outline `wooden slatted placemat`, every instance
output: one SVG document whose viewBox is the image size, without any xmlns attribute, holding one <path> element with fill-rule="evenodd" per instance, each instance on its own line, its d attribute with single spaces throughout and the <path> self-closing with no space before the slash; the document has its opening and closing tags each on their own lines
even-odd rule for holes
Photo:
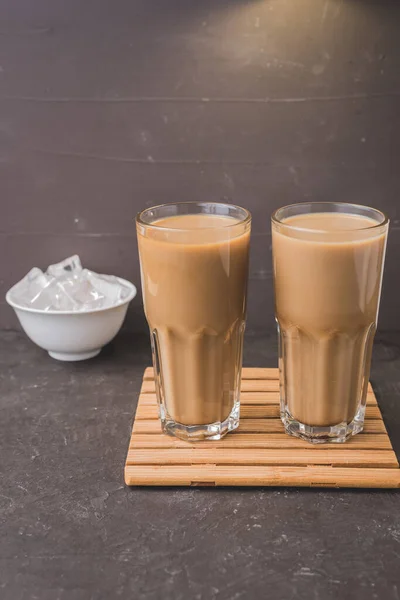
<svg viewBox="0 0 400 600">
<path fill-rule="evenodd" d="M 128 485 L 169 486 L 290 486 L 400 488 L 400 469 L 383 421 L 372 387 L 369 385 L 364 431 L 344 444 L 330 444 L 314 445 L 286 434 L 279 416 L 279 385 L 277 369 L 243 368 L 241 402 L 241 417 L 239 429 L 219 441 L 208 441 L 189 443 L 162 433 L 158 416 L 153 369 L 149 368 L 145 372 L 125 467 L 125 481 Z"/>
</svg>

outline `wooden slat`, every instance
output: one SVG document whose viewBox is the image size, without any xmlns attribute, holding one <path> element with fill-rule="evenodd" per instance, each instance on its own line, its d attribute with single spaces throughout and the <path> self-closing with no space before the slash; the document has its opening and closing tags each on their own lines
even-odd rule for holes
<svg viewBox="0 0 400 600">
<path fill-rule="evenodd" d="M 279 379 L 279 368 L 254 368 L 244 367 L 242 370 L 242 379 Z M 145 370 L 143 379 L 146 380 L 150 379 L 154 379 L 154 371 L 152 367 L 149 367 Z"/>
<path fill-rule="evenodd" d="M 266 433 L 266 434 L 284 431 L 283 425 L 280 419 L 244 419 L 240 422 L 239 427 L 233 435 L 237 433 L 251 432 Z M 379 419 L 372 419 L 364 421 L 364 432 L 369 432 L 373 433 L 386 434 L 386 430 L 383 421 Z"/>
<path fill-rule="evenodd" d="M 265 380 L 272 379 L 279 379 L 279 368 L 254 368 L 244 367 L 242 370 L 242 379 L 261 379 Z"/>
<path fill-rule="evenodd" d="M 160 452 L 154 452 L 154 449 L 129 449 L 127 459 L 127 464 L 162 464 L 166 465 L 193 464 L 222 464 L 245 465 L 321 465 L 319 464 L 342 466 L 389 467 L 396 467 L 397 461 L 392 451 L 384 450 L 363 450 L 355 451 L 344 446 L 339 450 L 332 450 L 330 445 L 325 445 L 321 448 L 297 449 L 294 453 L 292 449 L 236 448 L 207 448 L 203 443 L 193 448 L 167 448 Z"/>
<path fill-rule="evenodd" d="M 242 405 L 249 404 L 271 404 L 275 405 L 279 404 L 280 399 L 279 392 L 242 392 L 240 399 Z M 157 405 L 157 400 L 155 393 L 146 393 L 141 395 L 141 404 L 148 406 Z"/>
<path fill-rule="evenodd" d="M 254 368 L 244 367 L 242 370 L 242 382 L 248 380 L 279 380 L 279 368 Z M 154 380 L 154 371 L 152 367 L 150 367 L 145 370 L 143 380 Z M 368 390 L 372 393 L 373 389 L 370 382 L 368 385 Z"/>
<path fill-rule="evenodd" d="M 280 411 L 278 404 L 250 405 L 245 404 L 241 406 L 240 415 L 240 419 L 253 418 L 257 418 L 261 419 L 268 418 L 274 418 L 279 417 Z M 135 419 L 158 419 L 158 410 L 156 404 L 147 405 L 145 404 L 139 403 Z M 382 418 L 378 406 L 366 406 L 366 419 L 373 418 L 373 419 Z"/>
<path fill-rule="evenodd" d="M 239 427 L 236 431 L 231 433 L 230 437 L 238 435 L 240 433 L 254 433 L 267 434 L 282 433 L 284 430 L 281 420 L 277 418 L 275 419 L 246 419 L 241 420 Z M 159 419 L 144 420 L 146 419 L 140 420 L 139 419 L 134 422 L 133 430 L 134 434 L 139 433 L 156 433 L 161 434 L 161 425 Z M 386 436 L 386 430 L 383 421 L 379 419 L 371 419 L 364 422 L 364 432 L 368 433 L 385 434 Z M 285 433 L 286 439 L 290 439 Z"/>
<path fill-rule="evenodd" d="M 280 400 L 279 392 L 252 392 L 248 391 L 246 392 L 242 392 L 240 397 L 241 405 L 250 404 L 279 404 Z M 146 406 L 157 405 L 157 398 L 155 392 L 147 392 L 141 395 L 141 404 Z M 367 406 L 377 406 L 377 402 L 373 392 L 367 394 Z"/>
<path fill-rule="evenodd" d="M 272 389 L 244 389 L 244 388 L 253 386 L 242 386 L 241 393 L 240 397 L 242 402 L 247 402 L 245 401 L 250 399 L 259 397 L 261 402 L 265 398 L 270 398 L 274 400 L 272 401 L 279 402 L 280 397 L 279 390 L 279 386 L 268 386 Z M 156 394 L 154 381 L 144 381 L 140 394 L 144 396 L 144 400 L 147 397 L 152 398 L 152 397 L 156 398 Z M 269 387 L 260 385 L 258 387 L 260 388 L 265 387 L 265 388 Z M 254 383 L 249 381 L 248 383 Z M 264 383 L 260 381 L 260 384 Z M 246 382 L 242 382 L 243 385 Z"/>
<path fill-rule="evenodd" d="M 315 487 L 382 488 L 400 488 L 400 469 L 350 468 L 343 468 L 322 466 L 292 467 L 273 466 L 263 467 L 245 467 L 205 465 L 191 466 L 169 466 L 165 469 L 161 466 L 129 466 L 125 467 L 125 480 L 128 485 L 189 486 L 193 485 L 226 486 L 282 486 Z"/>
<path fill-rule="evenodd" d="M 256 380 L 242 380 L 241 385 L 241 391 L 244 392 L 275 392 L 279 393 L 279 382 L 277 379 L 263 380 L 260 379 Z M 155 384 L 154 380 L 144 380 L 141 389 L 141 393 L 155 393 Z"/>
<path fill-rule="evenodd" d="M 152 379 L 154 379 L 154 371 L 153 367 L 149 367 L 145 369 L 143 377 L 143 380 Z"/>
<path fill-rule="evenodd" d="M 133 426 L 132 437 L 137 434 L 145 433 L 146 434 L 151 433 L 155 433 L 162 434 L 161 429 L 161 424 L 159 420 L 137 420 L 136 417 Z"/>
<path fill-rule="evenodd" d="M 278 449 L 296 448 L 309 449 L 311 445 L 307 442 L 295 437 L 291 437 L 284 433 L 269 434 L 268 436 L 250 433 L 236 433 L 238 434 L 228 436 L 218 441 L 206 441 L 202 444 L 208 448 L 234 448 L 238 449 L 245 448 L 255 448 Z M 197 448 L 197 442 L 187 442 L 171 436 L 166 435 L 162 435 L 158 432 L 149 434 L 136 434 L 131 437 L 130 449 L 163 448 L 167 449 L 175 448 Z M 390 450 L 392 449 L 389 437 L 378 434 L 370 434 L 362 433 L 349 440 L 346 444 L 346 448 L 354 449 L 355 448 L 369 450 Z M 343 449 L 342 444 L 333 444 L 329 446 L 333 451 Z M 314 448 L 318 451 L 323 451 L 326 446 L 317 444 Z"/>
<path fill-rule="evenodd" d="M 400 470 L 382 419 L 371 384 L 368 389 L 366 415 L 364 431 L 344 444 L 313 445 L 286 434 L 279 416 L 279 396 L 278 369 L 243 369 L 241 400 L 241 421 L 237 430 L 220 441 L 188 443 L 162 433 L 158 414 L 153 369 L 146 370 L 131 439 L 125 470 L 125 480 L 130 485 L 242 485 L 278 485 L 341 487 L 400 487 Z"/>
</svg>

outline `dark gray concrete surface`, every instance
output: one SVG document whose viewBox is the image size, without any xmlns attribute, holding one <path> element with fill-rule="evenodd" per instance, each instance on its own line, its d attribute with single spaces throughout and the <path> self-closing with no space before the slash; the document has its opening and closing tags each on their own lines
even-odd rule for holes
<svg viewBox="0 0 400 600">
<path fill-rule="evenodd" d="M 228 201 L 246 206 L 254 214 L 249 293 L 249 328 L 269 330 L 273 325 L 269 219 L 272 211 L 282 205 L 306 200 L 347 201 L 372 205 L 387 212 L 392 220 L 380 322 L 385 329 L 400 329 L 398 278 L 400 230 L 398 158 L 400 154 L 400 1 L 391 0 L 0 0 L 0 329 L 18 327 L 13 312 L 4 304 L 4 292 L 33 266 L 43 267 L 78 252 L 88 268 L 125 277 L 140 284 L 133 216 L 144 207 L 165 202 L 195 200 Z M 127 328 L 145 331 L 139 294 L 128 313 Z"/>
<path fill-rule="evenodd" d="M 273 600 L 400 600 L 400 497 L 397 491 L 274 489 L 128 489 L 123 482 L 123 467 L 143 370 L 150 360 L 147 336 L 122 334 L 98 358 L 79 364 L 62 364 L 51 359 L 17 332 L 0 333 L 0 600 L 112 600 L 123 597 L 144 600 L 246 600 L 269 598 Z M 398 456 L 400 451 L 400 334 L 380 334 L 375 347 L 372 381 Z M 250 336 L 246 337 L 245 364 L 255 366 L 275 366 L 277 357 L 275 335 Z"/>
</svg>

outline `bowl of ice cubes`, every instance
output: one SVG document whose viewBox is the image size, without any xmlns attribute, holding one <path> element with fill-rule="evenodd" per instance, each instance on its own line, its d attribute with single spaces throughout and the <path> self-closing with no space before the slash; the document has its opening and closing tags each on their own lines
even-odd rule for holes
<svg viewBox="0 0 400 600">
<path fill-rule="evenodd" d="M 128 306 L 137 293 L 136 287 L 127 280 L 115 276 L 98 274 L 82 267 L 79 257 L 75 255 L 59 263 L 49 266 L 46 273 L 35 267 L 20 281 L 7 292 L 6 301 L 14 309 L 24 331 L 32 341 L 48 352 L 50 356 L 58 360 L 71 361 L 84 360 L 96 356 L 106 344 L 112 340 L 120 329 L 125 318 Z"/>
</svg>

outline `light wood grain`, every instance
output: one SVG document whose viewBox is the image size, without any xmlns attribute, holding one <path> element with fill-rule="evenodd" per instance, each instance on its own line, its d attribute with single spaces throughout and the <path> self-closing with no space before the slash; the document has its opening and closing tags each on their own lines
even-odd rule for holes
<svg viewBox="0 0 400 600">
<path fill-rule="evenodd" d="M 125 469 L 125 480 L 128 485 L 157 486 L 262 486 L 329 487 L 368 488 L 400 488 L 400 469 L 396 468 L 377 469 L 373 468 L 343 468 L 324 466 L 288 467 L 278 466 L 268 466 L 244 467 L 207 465 L 187 466 L 170 466 L 166 468 L 162 466 L 131 466 L 127 465 Z"/>
<path fill-rule="evenodd" d="M 261 379 L 265 380 L 268 379 L 279 380 L 279 368 L 254 368 L 244 367 L 242 370 L 242 379 Z M 154 371 L 152 367 L 149 367 L 145 370 L 143 380 L 154 379 Z"/>
<path fill-rule="evenodd" d="M 279 417 L 280 413 L 279 405 L 276 403 L 274 404 L 264 404 L 256 405 L 242 404 L 240 411 L 240 419 L 255 418 L 260 419 L 275 418 Z M 158 409 L 156 404 L 147 405 L 140 402 L 136 414 L 136 419 L 158 419 Z M 375 406 L 367 406 L 365 417 L 367 419 L 377 419 L 381 418 L 381 414 L 377 405 Z"/>
<path fill-rule="evenodd" d="M 251 380 L 247 379 L 242 379 L 241 384 L 241 392 L 274 392 L 279 393 L 279 381 L 275 379 L 264 380 L 260 379 Z M 141 389 L 141 393 L 155 393 L 155 384 L 154 380 L 144 380 Z"/>
<path fill-rule="evenodd" d="M 262 404 L 260 405 L 270 404 L 274 405 L 279 404 L 280 400 L 279 392 L 269 391 L 260 392 L 252 391 L 243 391 L 240 396 L 240 401 L 242 406 L 248 404 Z M 157 400 L 155 390 L 152 392 L 141 393 L 141 404 L 148 406 L 157 405 Z M 377 401 L 372 391 L 367 394 L 367 406 L 377 406 Z"/>
<path fill-rule="evenodd" d="M 189 464 L 193 465 L 202 464 L 262 465 L 292 465 L 295 461 L 297 465 L 320 465 L 380 467 L 396 467 L 397 461 L 393 452 L 386 450 L 354 450 L 349 447 L 331 450 L 330 445 L 324 445 L 323 448 L 297 449 L 294 454 L 293 449 L 235 448 L 207 448 L 202 444 L 193 448 L 167 448 L 160 452 L 156 452 L 152 449 L 129 449 L 126 464 L 159 464 L 170 465 Z"/>
<path fill-rule="evenodd" d="M 218 441 L 204 441 L 201 445 L 207 448 L 233 448 L 237 449 L 252 448 L 286 449 L 291 448 L 309 449 L 311 445 L 307 442 L 298 438 L 289 436 L 283 433 L 271 433 L 267 436 L 256 433 L 237 433 L 234 435 L 229 435 Z M 131 437 L 130 449 L 159 448 L 171 449 L 174 448 L 197 448 L 199 443 L 193 442 L 187 442 L 171 436 L 165 435 L 160 435 L 160 430 L 156 433 L 136 433 Z M 344 447 L 352 449 L 379 450 L 391 450 L 392 448 L 389 438 L 384 435 L 373 433 L 361 433 L 348 441 Z M 343 449 L 343 445 L 339 444 L 332 444 L 328 447 L 333 451 L 339 451 Z M 327 445 L 317 445 L 313 447 L 316 451 L 324 451 Z"/>
<path fill-rule="evenodd" d="M 371 385 L 368 390 L 364 431 L 344 444 L 313 445 L 286 434 L 279 416 L 279 386 L 277 369 L 243 368 L 241 399 L 241 418 L 239 428 L 221 441 L 190 443 L 162 434 L 158 413 L 153 369 L 146 369 L 126 461 L 125 480 L 128 485 L 233 486 L 246 486 L 267 485 L 272 486 L 367 487 L 400 488 L 400 471 L 398 462 L 394 453 Z"/>
<path fill-rule="evenodd" d="M 242 383 L 248 380 L 254 381 L 255 380 L 273 380 L 279 381 L 279 368 L 254 368 L 244 367 L 242 370 Z M 144 373 L 143 381 L 152 380 L 154 381 L 154 370 L 152 367 L 148 367 Z M 368 390 L 372 393 L 373 389 L 370 382 L 368 385 Z M 244 389 L 242 386 L 242 390 Z"/>
<path fill-rule="evenodd" d="M 241 433 L 248 433 L 271 434 L 284 432 L 283 424 L 279 418 L 273 419 L 242 419 L 237 430 L 231 433 L 229 437 L 235 436 Z M 133 433 L 156 433 L 161 434 L 161 425 L 159 419 L 146 420 L 135 420 L 133 428 Z M 370 419 L 365 421 L 364 426 L 364 432 L 386 435 L 386 430 L 383 421 L 379 419 Z M 291 439 L 285 434 L 285 438 Z"/>
</svg>

